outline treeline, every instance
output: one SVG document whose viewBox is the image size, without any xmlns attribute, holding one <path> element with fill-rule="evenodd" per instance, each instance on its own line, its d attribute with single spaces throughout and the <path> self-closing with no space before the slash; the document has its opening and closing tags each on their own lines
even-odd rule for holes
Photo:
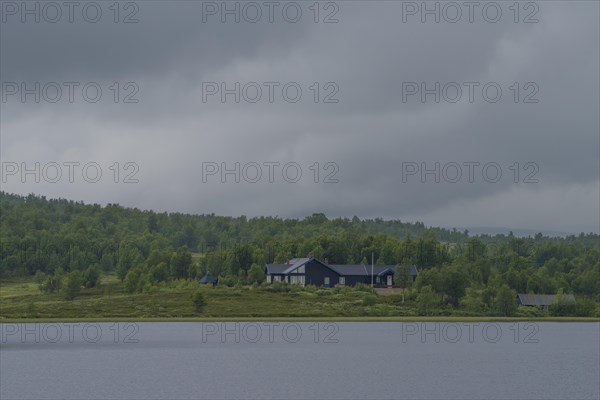
<svg viewBox="0 0 600 400">
<path fill-rule="evenodd" d="M 311 255 L 331 263 L 370 263 L 372 254 L 377 264 L 404 265 L 415 264 L 421 271 L 413 290 L 427 288 L 424 295 L 452 307 L 468 307 L 475 312 L 492 306 L 501 288 L 522 293 L 572 293 L 600 300 L 600 254 L 599 235 L 582 234 L 565 238 L 550 238 L 539 234 L 526 239 L 507 235 L 469 237 L 467 233 L 398 221 L 368 220 L 341 218 L 331 220 L 321 213 L 301 219 L 227 217 L 143 211 L 112 204 L 105 207 L 64 200 L 50 200 L 33 195 L 23 197 L 0 192 L 0 277 L 37 275 L 42 285 L 53 276 L 66 276 L 75 270 L 81 274 L 72 278 L 84 285 L 84 275 L 96 272 L 115 273 L 130 291 L 142 291 L 151 286 L 174 279 L 194 279 L 208 272 L 231 284 L 261 281 L 260 272 L 265 263 L 281 263 L 291 258 Z"/>
</svg>

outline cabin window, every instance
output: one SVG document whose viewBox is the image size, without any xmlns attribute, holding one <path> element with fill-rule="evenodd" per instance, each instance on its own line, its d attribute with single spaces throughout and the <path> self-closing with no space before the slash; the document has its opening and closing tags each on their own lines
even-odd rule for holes
<svg viewBox="0 0 600 400">
<path fill-rule="evenodd" d="M 274 281 L 277 282 L 281 282 L 281 276 L 277 275 L 274 276 Z"/>
<path fill-rule="evenodd" d="M 293 284 L 297 284 L 304 285 L 305 280 L 305 276 L 303 275 L 290 275 L 290 283 Z"/>
<path fill-rule="evenodd" d="M 328 277 L 324 277 L 324 285 L 328 286 L 330 283 L 330 278 Z"/>
<path fill-rule="evenodd" d="M 271 275 L 267 275 L 267 283 L 271 283 L 272 281 L 272 277 Z"/>
<path fill-rule="evenodd" d="M 339 284 L 341 285 L 345 285 L 345 277 L 340 277 L 339 280 Z"/>
</svg>

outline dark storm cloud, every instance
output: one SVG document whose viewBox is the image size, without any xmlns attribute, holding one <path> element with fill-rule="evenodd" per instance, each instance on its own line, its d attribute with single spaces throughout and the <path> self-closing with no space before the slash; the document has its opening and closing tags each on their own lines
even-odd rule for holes
<svg viewBox="0 0 600 400">
<path fill-rule="evenodd" d="M 474 23 L 421 23 L 415 15 L 402 23 L 402 2 L 338 2 L 337 24 L 314 23 L 307 3 L 301 3 L 305 14 L 300 22 L 219 23 L 217 16 L 203 24 L 201 2 L 139 2 L 139 24 L 117 24 L 105 19 L 96 24 L 24 24 L 10 20 L 2 24 L 2 81 L 97 81 L 104 89 L 104 97 L 97 104 L 80 101 L 51 104 L 13 101 L 2 103 L 2 159 L 11 161 L 92 160 L 101 163 L 106 176 L 113 161 L 139 163 L 138 185 L 113 184 L 108 178 L 96 183 L 56 184 L 8 181 L 5 190 L 63 196 L 94 202 L 115 202 L 136 207 L 201 213 L 300 216 L 323 210 L 330 215 L 419 219 L 433 225 L 478 226 L 505 226 L 562 231 L 598 230 L 598 68 L 598 5 L 593 3 L 539 3 L 538 23 L 516 23 L 504 2 L 502 21 L 489 23 L 476 13 Z M 253 105 L 245 101 L 221 103 L 218 95 L 203 101 L 203 82 L 259 82 L 296 82 L 304 91 L 298 103 L 284 101 L 279 90 L 273 103 L 263 100 Z M 203 164 L 279 162 L 281 166 L 290 160 L 299 163 L 303 174 L 297 183 L 286 182 L 278 168 L 275 182 L 234 183 L 231 175 L 224 184 L 218 174 L 202 180 Z M 403 82 L 456 83 L 464 89 L 461 101 L 421 102 L 418 94 L 402 101 Z M 443 179 L 437 184 L 431 174 L 423 184 L 419 173 L 402 177 L 407 162 L 430 168 L 456 163 L 462 166 L 463 178 L 455 184 Z M 110 84 L 132 82 L 139 86 L 139 104 L 112 103 Z M 492 104 L 482 98 L 481 86 L 492 81 L 503 89 L 502 100 Z M 495 184 L 482 176 L 481 167 L 487 163 L 497 163 L 503 175 Z M 336 163 L 338 183 L 323 183 L 326 162 Z M 464 82 L 478 82 L 473 103 L 469 102 Z M 468 182 L 466 162 L 479 162 L 473 182 Z M 334 86 L 337 103 L 321 102 Z M 320 102 L 314 103 L 312 85 L 318 81 Z M 536 103 L 522 103 L 535 90 Z M 519 89 L 518 103 L 513 101 L 515 81 Z M 523 183 L 531 172 L 538 183 Z M 319 176 L 315 178 L 314 163 L 319 162 Z M 516 161 L 520 170 L 515 184 Z"/>
</svg>

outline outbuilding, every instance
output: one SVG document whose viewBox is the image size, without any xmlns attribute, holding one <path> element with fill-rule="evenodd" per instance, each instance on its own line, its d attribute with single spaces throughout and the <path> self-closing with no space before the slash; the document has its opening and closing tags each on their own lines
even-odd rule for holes
<svg viewBox="0 0 600 400">
<path fill-rule="evenodd" d="M 201 284 L 212 284 L 213 287 L 217 285 L 218 281 L 218 278 L 215 277 L 209 273 L 207 273 L 197 281 Z"/>
</svg>

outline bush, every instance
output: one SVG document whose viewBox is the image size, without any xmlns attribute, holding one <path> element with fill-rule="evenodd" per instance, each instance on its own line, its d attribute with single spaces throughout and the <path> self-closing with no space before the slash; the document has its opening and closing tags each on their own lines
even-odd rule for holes
<svg viewBox="0 0 600 400">
<path fill-rule="evenodd" d="M 303 290 L 307 292 L 309 292 L 313 293 L 317 291 L 318 290 L 317 286 L 310 284 L 305 286 L 304 286 Z"/>
<path fill-rule="evenodd" d="M 65 299 L 70 300 L 74 299 L 75 297 L 80 291 L 83 284 L 83 278 L 81 272 L 77 270 L 69 272 L 65 279 L 65 283 L 62 290 Z"/>
<path fill-rule="evenodd" d="M 359 282 L 354 286 L 354 290 L 357 291 L 372 293 L 375 293 L 374 289 L 372 288 L 371 287 Z"/>
<path fill-rule="evenodd" d="M 200 288 L 192 294 L 191 299 L 194 305 L 195 311 L 200 314 L 203 310 L 206 304 L 206 300 L 203 292 Z"/>
<path fill-rule="evenodd" d="M 337 286 L 332 289 L 333 293 L 338 294 L 345 294 L 349 293 L 354 292 L 353 288 L 348 286 Z"/>
<path fill-rule="evenodd" d="M 142 292 L 149 280 L 147 275 L 144 270 L 140 267 L 135 267 L 128 272 L 125 277 L 124 282 L 125 290 L 130 293 Z"/>
<path fill-rule="evenodd" d="M 232 277 L 228 275 L 219 275 L 218 280 L 218 286 L 222 286 L 233 287 L 236 283 L 237 279 L 236 277 Z"/>
<path fill-rule="evenodd" d="M 530 318 L 543 317 L 548 315 L 548 312 L 538 307 L 519 306 L 516 311 L 514 315 L 518 317 Z"/>
<path fill-rule="evenodd" d="M 254 263 L 255 264 L 252 264 L 248 272 L 248 282 L 253 283 L 259 283 L 263 282 L 266 278 L 266 276 L 263 269 L 259 265 Z"/>
<path fill-rule="evenodd" d="M 512 316 L 517 309 L 516 298 L 516 292 L 507 285 L 505 284 L 498 289 L 495 299 L 494 297 L 494 305 L 495 309 L 500 315 L 505 316 Z"/>
<path fill-rule="evenodd" d="M 560 300 L 553 304 L 549 306 L 549 311 L 550 315 L 555 316 L 569 316 L 586 317 L 593 316 L 596 306 L 593 300 L 584 297 L 580 297 L 575 301 L 570 301 Z"/>
<path fill-rule="evenodd" d="M 434 315 L 439 312 L 439 308 L 441 305 L 442 300 L 440 295 L 433 291 L 433 289 L 428 285 L 422 287 L 418 296 L 417 297 L 417 308 L 419 315 Z"/>
<path fill-rule="evenodd" d="M 274 283 L 266 287 L 262 288 L 262 290 L 279 293 L 280 292 L 284 292 L 286 293 L 293 289 L 289 287 L 292 286 L 285 283 L 278 282 L 274 282 Z"/>
<path fill-rule="evenodd" d="M 38 284 L 39 289 L 44 293 L 54 293 L 59 291 L 62 285 L 62 275 L 58 274 L 54 274 L 56 275 L 47 276 L 42 283 Z"/>
<path fill-rule="evenodd" d="M 98 286 L 100 281 L 100 272 L 98 267 L 95 263 L 86 269 L 83 274 L 83 279 L 84 285 L 86 288 L 90 288 Z"/>
<path fill-rule="evenodd" d="M 376 304 L 377 304 L 378 300 L 377 296 L 372 294 L 369 294 L 363 298 L 362 303 L 365 306 L 372 306 Z"/>
</svg>

